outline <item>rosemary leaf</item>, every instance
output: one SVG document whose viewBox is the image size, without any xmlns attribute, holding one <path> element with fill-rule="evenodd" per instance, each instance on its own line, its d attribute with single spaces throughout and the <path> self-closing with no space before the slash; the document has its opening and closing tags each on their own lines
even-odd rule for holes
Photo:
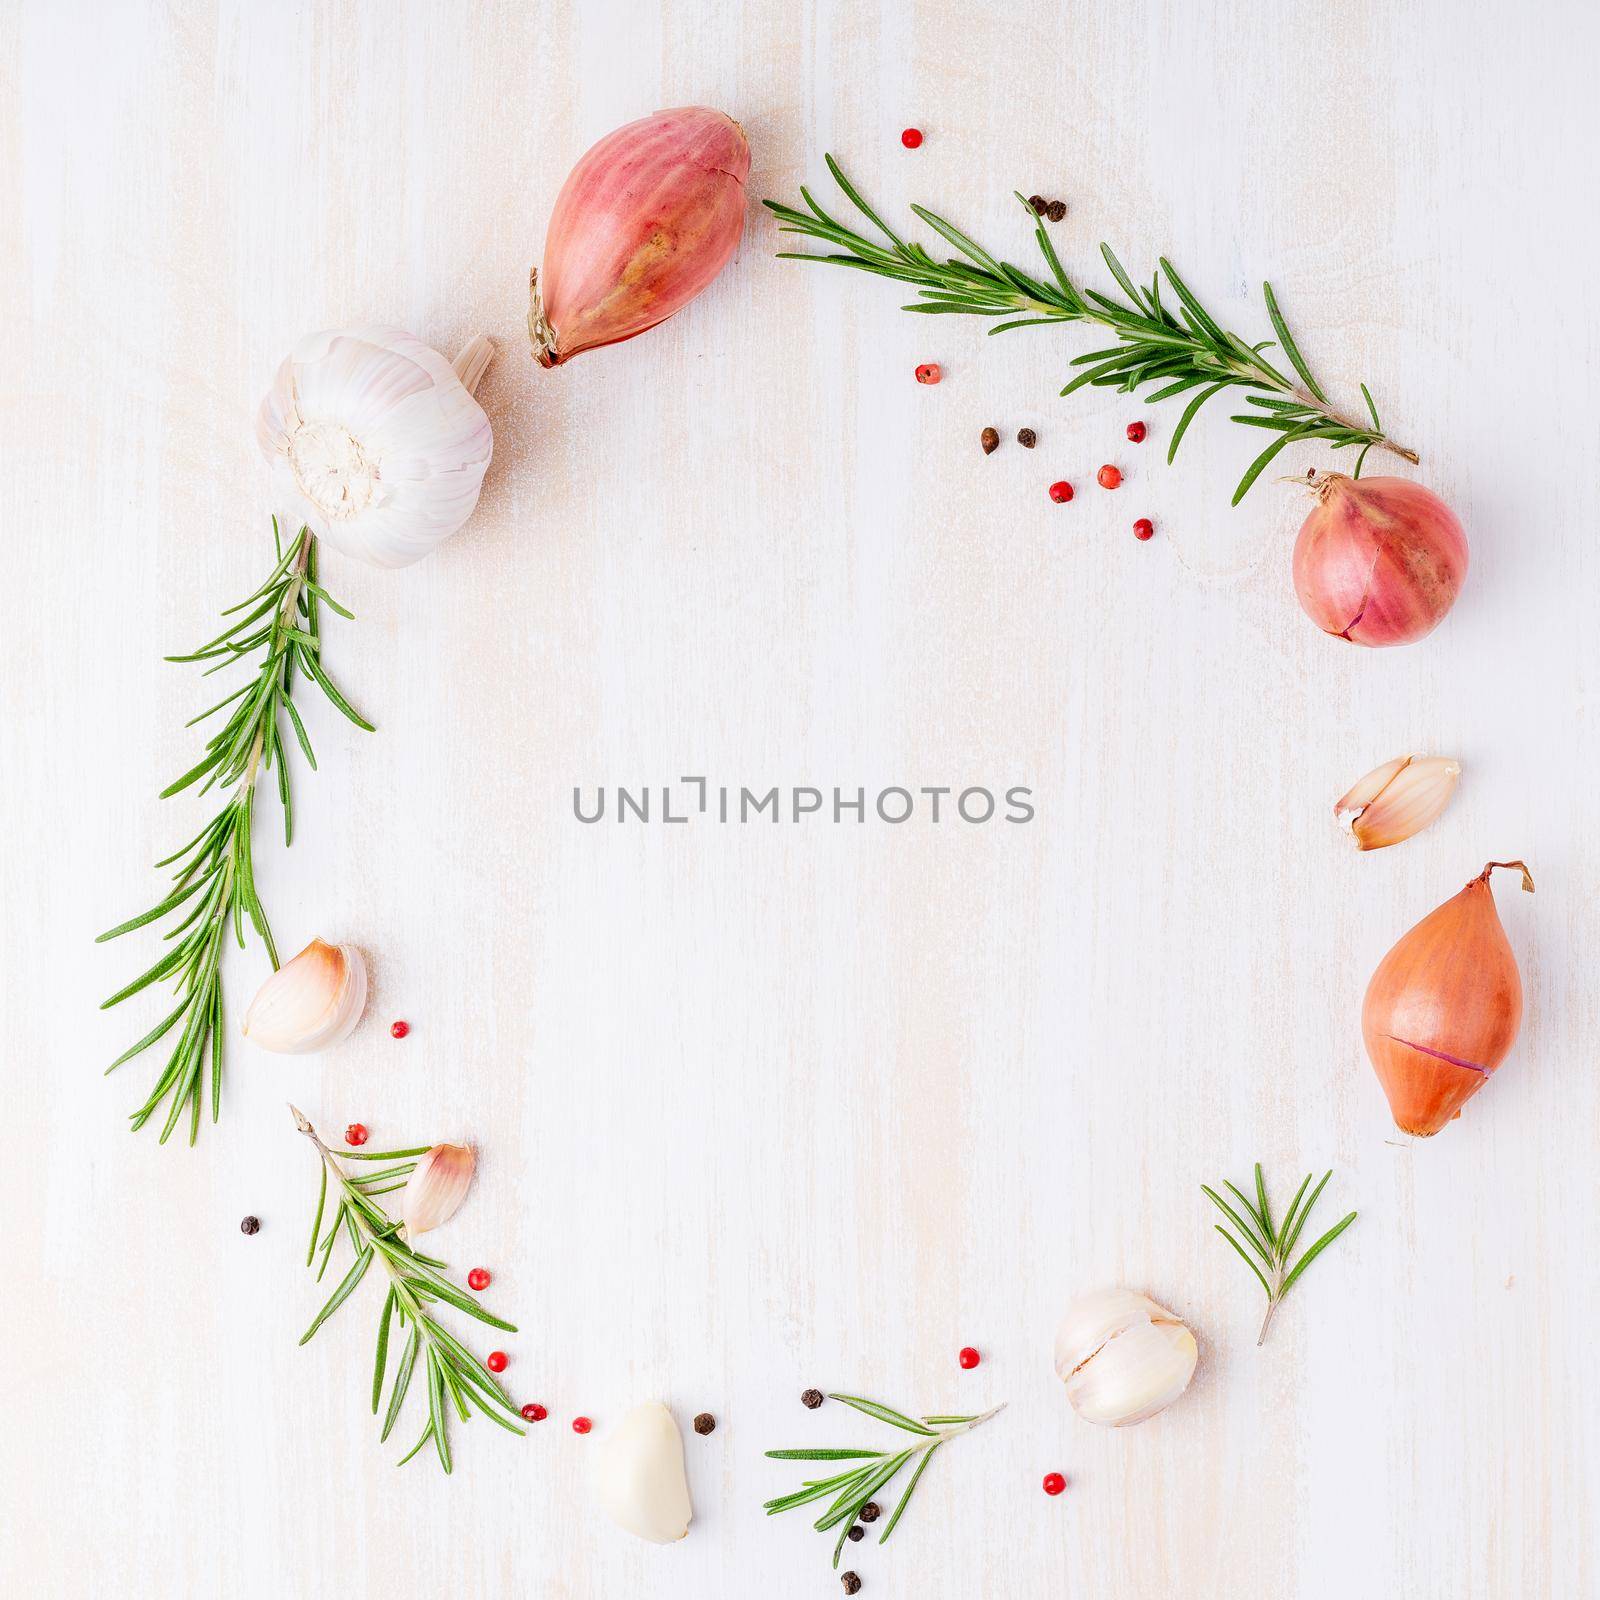
<svg viewBox="0 0 1600 1600">
<path fill-rule="evenodd" d="M 1091 384 L 1130 393 L 1144 389 L 1152 403 L 1201 387 L 1187 405 L 1169 443 L 1168 462 L 1207 399 L 1228 387 L 1280 397 L 1286 406 L 1282 425 L 1251 418 L 1250 425 L 1276 427 L 1282 436 L 1259 454 L 1236 488 L 1233 504 L 1239 502 L 1276 455 L 1294 441 L 1315 440 L 1333 448 L 1358 447 L 1357 474 L 1368 450 L 1377 447 L 1415 463 L 1417 454 L 1387 437 L 1365 384 L 1361 386 L 1369 421 L 1336 411 L 1293 338 L 1270 283 L 1263 285 L 1263 300 L 1276 339 L 1249 345 L 1214 318 L 1165 256 L 1145 289 L 1139 286 L 1108 245 L 1101 244 L 1102 260 L 1122 298 L 1078 287 L 1065 270 L 1044 226 L 1019 193 L 1033 223 L 1034 239 L 1051 281 L 1035 278 L 994 255 L 949 220 L 919 204 L 911 212 L 959 254 L 941 261 L 894 233 L 851 183 L 832 154 L 824 156 L 828 169 L 848 203 L 883 235 L 887 244 L 867 238 L 824 211 L 803 187 L 804 210 L 769 199 L 764 202 L 783 231 L 831 246 L 825 254 L 781 250 L 778 257 L 846 266 L 912 285 L 923 299 L 902 309 L 926 315 L 959 314 L 993 318 L 990 333 L 1049 323 L 1090 323 L 1111 331 L 1119 344 L 1074 362 L 1086 368 L 1061 393 Z M 1292 376 L 1265 357 L 1274 344 L 1282 349 Z M 1177 309 L 1163 302 L 1163 283 Z"/>
</svg>

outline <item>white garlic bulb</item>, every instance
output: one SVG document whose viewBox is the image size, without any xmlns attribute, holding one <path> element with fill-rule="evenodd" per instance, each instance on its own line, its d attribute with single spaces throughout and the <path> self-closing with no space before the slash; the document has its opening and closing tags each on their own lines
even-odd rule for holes
<svg viewBox="0 0 1600 1600">
<path fill-rule="evenodd" d="M 242 1032 L 255 1043 L 274 1053 L 306 1054 L 323 1050 L 347 1037 L 361 1017 L 367 998 L 367 972 L 361 952 L 351 944 L 331 945 L 318 938 L 265 980 L 243 1018 Z"/>
<path fill-rule="evenodd" d="M 1076 1412 L 1087 1421 L 1102 1426 L 1125 1426 L 1149 1419 L 1177 1399 L 1187 1387 L 1197 1363 L 1198 1349 L 1193 1334 L 1175 1314 L 1140 1292 L 1115 1287 L 1089 1294 L 1071 1305 L 1057 1332 L 1054 1364 Z"/>
<path fill-rule="evenodd" d="M 472 393 L 494 353 L 491 341 L 478 335 L 452 363 L 402 329 L 365 325 L 302 337 L 281 366 L 257 416 L 257 440 L 273 467 L 274 491 L 294 526 L 305 525 L 345 554 L 383 568 L 403 567 L 418 561 L 461 527 L 474 509 L 492 452 L 492 427 Z"/>
<path fill-rule="evenodd" d="M 592 1489 L 601 1507 L 625 1531 L 658 1545 L 675 1542 L 685 1536 L 692 1518 L 681 1431 L 667 1406 L 658 1401 L 639 1405 L 628 1412 L 595 1447 L 591 1468 Z"/>
</svg>

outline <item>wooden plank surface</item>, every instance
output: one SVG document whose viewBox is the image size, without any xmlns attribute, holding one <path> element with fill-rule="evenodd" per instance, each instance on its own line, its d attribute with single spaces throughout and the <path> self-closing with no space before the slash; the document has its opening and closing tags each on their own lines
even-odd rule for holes
<svg viewBox="0 0 1600 1600">
<path fill-rule="evenodd" d="M 0 947 L 7 1140 L 0 1181 L 13 1246 L 0 1342 L 0 1589 L 26 1596 L 830 1595 L 825 1540 L 758 1507 L 793 1480 L 760 1452 L 861 1431 L 795 1400 L 813 1382 L 928 1411 L 1010 1401 L 1003 1417 L 942 1455 L 892 1544 L 857 1554 L 872 1595 L 1564 1597 L 1597 1590 L 1596 1000 L 1594 359 L 1593 8 L 1493 1 L 1015 5 L 987 15 L 951 0 L 294 5 L 11 0 L 0 17 L 6 577 Z M 888 211 L 921 200 L 1025 260 L 1013 187 L 1065 197 L 1062 255 L 1093 282 L 1100 238 L 1141 268 L 1165 251 L 1241 332 L 1266 337 L 1258 284 L 1271 278 L 1311 359 L 1348 400 L 1363 377 L 1470 530 L 1474 570 L 1455 614 L 1422 647 L 1361 653 L 1316 634 L 1293 605 L 1287 559 L 1303 499 L 1272 482 L 1227 508 L 1250 442 L 1216 411 L 1166 468 L 1172 411 L 1057 391 L 1084 336 L 902 317 L 888 285 L 780 262 L 764 215 L 704 299 L 647 338 L 544 374 L 522 347 L 525 275 L 566 168 L 603 131 L 663 104 L 716 104 L 749 130 L 752 196 L 794 197 L 832 149 Z M 358 622 L 333 629 L 329 658 L 380 732 L 314 717 L 323 770 L 299 775 L 300 838 L 261 867 L 280 942 L 351 938 L 372 954 L 373 1010 L 349 1045 L 319 1061 L 233 1051 L 222 1122 L 189 1151 L 124 1131 L 151 1069 L 99 1075 L 145 1017 L 95 1010 L 137 957 L 91 936 L 141 905 L 197 806 L 153 797 L 194 748 L 200 685 L 162 661 L 262 575 L 269 504 L 250 424 L 275 364 L 302 331 L 368 318 L 400 323 L 449 353 L 477 330 L 502 344 L 482 391 L 497 447 L 478 516 L 436 559 L 398 575 L 327 561 Z M 495 1270 L 492 1303 L 519 1323 L 508 1380 L 552 1415 L 521 1444 L 480 1423 L 458 1432 L 454 1478 L 379 1448 L 365 1402 L 375 1304 L 352 1305 L 300 1350 L 317 1294 L 298 1264 L 316 1180 L 286 1099 L 334 1130 L 359 1117 L 380 1141 L 475 1140 L 481 1177 L 440 1251 Z M 1492 856 L 1527 856 L 1539 894 L 1498 893 L 1529 999 L 1516 1054 L 1458 1124 L 1424 1146 L 1394 1136 L 1357 1033 L 1361 987 L 1384 948 Z M 1029 786 L 1031 824 L 578 825 L 573 786 L 666 785 L 692 773 L 737 787 Z M 1203 1355 L 1192 1393 L 1148 1426 L 1104 1434 L 1074 1418 L 1049 1368 L 1054 1323 L 1074 1293 L 1112 1281 L 1148 1289 L 1192 1321 Z M 569 1419 L 655 1397 L 722 1422 L 688 1447 L 697 1521 L 682 1545 L 642 1547 L 600 1520 Z M 1332 1164 L 1328 1206 L 1363 1214 L 1254 1349 L 1258 1294 L 1214 1233 L 1198 1188 L 1262 1159 L 1278 1182 Z M 1357 858 L 1332 829 L 1332 799 L 1375 762 L 1415 748 L 1460 756 L 1466 780 L 1445 819 L 1403 849 Z M 254 949 L 228 968 L 236 1007 L 263 975 Z M 1091 487 L 1103 459 L 1129 473 L 1115 497 Z"/>
</svg>

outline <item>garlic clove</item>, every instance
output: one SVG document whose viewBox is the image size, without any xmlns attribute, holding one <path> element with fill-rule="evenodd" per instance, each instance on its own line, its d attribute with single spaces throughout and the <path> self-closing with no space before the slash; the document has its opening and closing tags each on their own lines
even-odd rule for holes
<svg viewBox="0 0 1600 1600">
<path fill-rule="evenodd" d="M 345 1039 L 360 1020 L 367 998 L 367 971 L 360 950 L 350 944 L 331 945 L 316 937 L 304 950 L 266 979 L 244 1016 L 241 1032 L 254 1043 L 274 1053 L 303 1054 L 319 1052 Z"/>
<path fill-rule="evenodd" d="M 1110 1288 L 1082 1297 L 1070 1307 L 1058 1329 L 1054 1363 L 1075 1411 L 1088 1422 L 1103 1426 L 1127 1426 L 1146 1420 L 1170 1405 L 1187 1388 L 1197 1364 L 1198 1348 L 1193 1335 L 1179 1317 L 1146 1295 L 1124 1288 Z"/>
<path fill-rule="evenodd" d="M 659 1401 L 642 1404 L 629 1411 L 596 1447 L 591 1470 L 592 1490 L 601 1507 L 619 1527 L 641 1539 L 658 1544 L 674 1543 L 686 1535 L 692 1516 L 681 1432 L 668 1407 Z"/>
<path fill-rule="evenodd" d="M 1335 806 L 1335 816 L 1361 850 L 1376 849 L 1399 843 L 1425 828 L 1441 814 L 1453 796 L 1461 773 L 1460 762 L 1451 758 L 1408 756 L 1383 764 L 1364 776 Z"/>
<path fill-rule="evenodd" d="M 475 1154 L 469 1146 L 442 1143 L 433 1147 L 421 1157 L 408 1179 L 400 1203 L 401 1217 L 408 1240 L 445 1223 L 459 1209 L 471 1184 L 475 1168 Z"/>
<path fill-rule="evenodd" d="M 493 349 L 480 335 L 452 363 L 405 331 L 373 324 L 314 333 L 300 340 L 280 367 L 256 418 L 258 444 L 272 465 L 275 492 L 297 526 L 302 523 L 344 553 L 376 566 L 391 568 L 414 564 L 462 526 L 473 511 L 492 452 L 492 429 L 472 393 Z"/>
</svg>

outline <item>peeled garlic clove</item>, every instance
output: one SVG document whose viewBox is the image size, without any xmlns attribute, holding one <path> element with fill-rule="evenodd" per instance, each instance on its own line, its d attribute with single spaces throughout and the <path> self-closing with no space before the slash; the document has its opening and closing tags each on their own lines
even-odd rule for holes
<svg viewBox="0 0 1600 1600">
<path fill-rule="evenodd" d="M 1371 850 L 1399 843 L 1425 828 L 1443 812 L 1454 793 L 1461 771 L 1460 763 L 1452 758 L 1408 756 L 1381 765 L 1361 779 L 1335 806 L 1335 819 L 1350 833 L 1358 849 Z"/>
<path fill-rule="evenodd" d="M 331 945 L 318 938 L 266 980 L 249 1007 L 242 1022 L 242 1033 L 261 1047 L 275 1053 L 306 1054 L 323 1050 L 347 1037 L 361 1017 L 367 998 L 367 973 L 361 952 L 351 944 Z"/>
<path fill-rule="evenodd" d="M 667 1545 L 685 1537 L 692 1517 L 680 1429 L 668 1408 L 662 1402 L 649 1402 L 631 1409 L 595 1448 L 591 1477 L 593 1491 L 601 1507 L 621 1529 L 649 1542 Z"/>
<path fill-rule="evenodd" d="M 494 348 L 482 335 L 472 340 L 453 364 L 408 333 L 391 327 L 363 325 L 315 333 L 300 340 L 282 364 L 257 416 L 257 441 L 273 467 L 275 492 L 297 528 L 301 522 L 348 556 L 390 569 L 415 563 L 460 528 L 473 511 L 492 452 L 492 429 L 472 394 Z"/>
<path fill-rule="evenodd" d="M 475 1168 L 475 1154 L 469 1146 L 443 1143 L 433 1147 L 423 1155 L 410 1175 L 402 1195 L 400 1210 L 408 1241 L 446 1222 L 460 1206 L 470 1186 Z"/>
<path fill-rule="evenodd" d="M 1074 1408 L 1085 1421 L 1104 1426 L 1127 1426 L 1150 1418 L 1179 1398 L 1191 1380 L 1198 1358 L 1197 1342 L 1179 1317 L 1145 1295 L 1122 1287 L 1093 1292 L 1072 1304 L 1058 1329 L 1054 1363 Z"/>
</svg>

